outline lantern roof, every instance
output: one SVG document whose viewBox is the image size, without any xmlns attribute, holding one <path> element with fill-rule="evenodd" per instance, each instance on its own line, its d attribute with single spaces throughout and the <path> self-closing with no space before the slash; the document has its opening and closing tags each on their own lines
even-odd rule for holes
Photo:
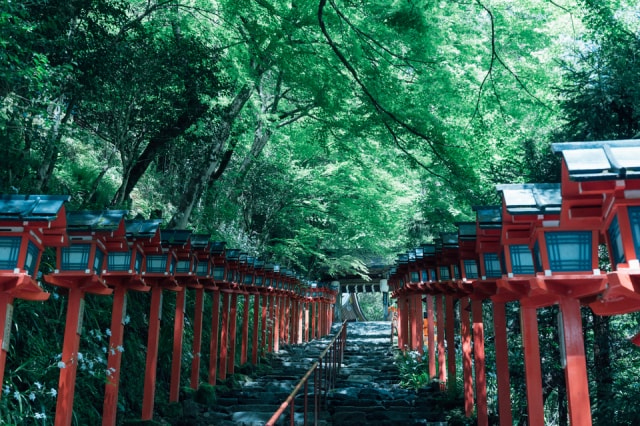
<svg viewBox="0 0 640 426">
<path fill-rule="evenodd" d="M 127 237 L 132 238 L 153 238 L 157 233 L 160 225 L 162 221 L 161 219 L 157 219 L 141 220 L 135 219 L 125 221 L 126 231 Z"/>
<path fill-rule="evenodd" d="M 192 248 L 196 250 L 204 250 L 208 248 L 209 244 L 210 234 L 191 234 L 191 235 L 190 239 Z"/>
<path fill-rule="evenodd" d="M 432 243 L 423 243 L 421 246 L 423 250 L 423 256 L 431 256 L 435 255 L 436 249 L 436 245 Z"/>
<path fill-rule="evenodd" d="M 459 247 L 458 234 L 457 232 L 441 232 L 440 235 L 440 239 L 442 243 L 442 247 L 445 249 L 453 249 Z"/>
<path fill-rule="evenodd" d="M 220 255 L 224 254 L 226 242 L 222 241 L 215 241 L 211 242 L 211 253 L 215 255 Z"/>
<path fill-rule="evenodd" d="M 172 247 L 183 247 L 189 244 L 192 231 L 188 230 L 160 230 L 162 245 Z"/>
<path fill-rule="evenodd" d="M 475 240 L 477 235 L 476 230 L 476 222 L 456 222 L 455 224 L 458 228 L 458 238 L 460 241 L 467 240 Z"/>
<path fill-rule="evenodd" d="M 125 210 L 107 210 L 103 211 L 73 211 L 67 213 L 67 227 L 68 231 L 79 232 L 86 232 L 103 231 L 110 232 L 115 231 L 122 227 L 123 235 L 124 233 L 124 216 L 129 212 Z"/>
<path fill-rule="evenodd" d="M 572 142 L 552 143 L 553 152 L 562 154 L 569 172 L 570 179 L 578 181 L 608 180 L 640 178 L 640 140 L 618 140 L 614 141 Z"/>
<path fill-rule="evenodd" d="M 32 220 L 51 221 L 56 219 L 65 202 L 69 200 L 71 196 L 65 195 L 29 195 L 7 194 L 0 194 L 0 220 L 11 220 L 28 221 Z"/>
<path fill-rule="evenodd" d="M 497 190 L 502 192 L 504 205 L 508 213 L 512 215 L 529 215 L 534 214 L 538 215 L 545 214 L 560 214 L 562 202 L 561 187 L 560 183 L 550 183 L 539 184 L 530 183 L 526 184 L 504 184 L 496 186 Z"/>
<path fill-rule="evenodd" d="M 472 208 L 476 213 L 476 217 L 478 226 L 482 229 L 499 228 L 502 226 L 502 216 L 501 218 L 502 207 L 498 205 L 494 206 L 473 206 Z"/>
</svg>

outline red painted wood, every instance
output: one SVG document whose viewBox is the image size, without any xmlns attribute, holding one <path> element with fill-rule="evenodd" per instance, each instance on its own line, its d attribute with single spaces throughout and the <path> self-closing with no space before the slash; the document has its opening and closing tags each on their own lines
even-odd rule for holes
<svg viewBox="0 0 640 426">
<path fill-rule="evenodd" d="M 235 369 L 235 365 L 237 342 L 237 309 L 238 293 L 234 292 L 231 294 L 230 301 L 229 328 L 228 334 L 229 348 L 227 363 L 227 374 L 234 374 Z"/>
<path fill-rule="evenodd" d="M 174 321 L 172 363 L 169 402 L 178 402 L 180 385 L 182 352 L 183 342 L 184 316 L 186 288 L 184 288 L 176 293 L 176 301 Z"/>
<path fill-rule="evenodd" d="M 493 302 L 494 336 L 498 393 L 498 411 L 501 426 L 512 426 L 513 423 L 512 418 L 510 382 L 508 350 L 507 331 L 505 309 L 505 303 L 499 302 Z"/>
<path fill-rule="evenodd" d="M 260 294 L 255 294 L 253 301 L 254 302 L 252 339 L 252 364 L 257 366 L 258 360 L 258 350 L 260 331 Z"/>
<path fill-rule="evenodd" d="M 311 339 L 317 339 L 319 335 L 317 327 L 317 323 L 316 318 L 317 314 L 316 309 L 317 302 L 315 300 L 311 302 Z"/>
<path fill-rule="evenodd" d="M 151 290 L 151 303 L 149 321 L 147 350 L 142 411 L 142 420 L 151 420 L 153 416 L 157 367 L 157 359 L 159 344 L 160 320 L 161 314 L 162 292 L 162 288 L 158 286 L 154 286 Z"/>
<path fill-rule="evenodd" d="M 401 296 L 397 298 L 398 314 L 398 320 L 397 327 L 398 339 L 397 337 L 398 345 L 399 350 L 405 350 L 407 343 L 406 336 L 407 338 L 407 305 L 405 296 Z"/>
<path fill-rule="evenodd" d="M 304 324 L 303 341 L 308 343 L 309 339 L 309 330 L 310 332 L 309 321 L 310 320 L 309 311 L 310 309 L 308 301 L 304 304 L 304 316 L 303 320 Z"/>
<path fill-rule="evenodd" d="M 304 331 L 304 326 L 303 322 L 304 318 L 304 303 L 298 299 L 296 299 L 296 305 L 298 305 L 298 327 L 297 325 L 298 337 L 297 342 L 298 344 L 302 343 L 302 334 Z"/>
<path fill-rule="evenodd" d="M 446 329 L 447 351 L 448 381 L 449 385 L 448 390 L 453 393 L 455 393 L 457 384 L 456 379 L 456 367 L 455 344 L 455 320 L 454 301 L 453 296 L 447 295 L 445 296 L 446 306 Z"/>
<path fill-rule="evenodd" d="M 243 365 L 247 363 L 248 347 L 248 343 L 249 317 L 249 294 L 244 292 L 243 297 L 243 304 L 242 325 L 241 340 L 241 344 L 240 365 Z"/>
<path fill-rule="evenodd" d="M 7 352 L 4 348 L 5 344 L 4 340 L 7 339 L 6 346 L 7 348 L 9 345 L 11 325 L 6 323 L 7 317 L 7 311 L 13 309 L 13 296 L 4 292 L 0 292 L 0 333 L 3 333 L 0 337 L 0 383 L 3 383 L 3 379 L 6 363 Z M 4 334 L 5 330 L 9 331 L 6 335 Z M 12 308 L 8 308 L 10 304 Z"/>
<path fill-rule="evenodd" d="M 218 351 L 219 345 L 219 334 L 220 312 L 220 299 L 221 295 L 219 290 L 217 289 L 212 292 L 212 314 L 211 318 L 212 324 L 211 329 L 210 348 L 209 371 L 209 384 L 213 386 L 216 384 L 217 378 Z"/>
<path fill-rule="evenodd" d="M 274 328 L 275 318 L 276 320 L 275 313 L 275 303 L 276 299 L 275 295 L 269 296 L 268 317 L 268 331 L 269 343 L 268 347 L 270 352 L 274 352 L 274 339 L 275 337 L 273 332 Z"/>
<path fill-rule="evenodd" d="M 280 301 L 279 324 L 280 322 L 279 328 L 280 332 L 279 333 L 281 342 L 285 343 L 287 342 L 286 317 L 286 312 L 288 304 L 288 301 L 286 297 L 282 295 L 279 296 Z"/>
<path fill-rule="evenodd" d="M 223 381 L 226 380 L 227 371 L 228 355 L 229 333 L 229 316 L 230 294 L 225 291 L 221 292 L 222 303 L 219 350 L 219 364 L 218 375 L 219 379 Z"/>
<path fill-rule="evenodd" d="M 446 360 L 444 338 L 445 340 L 444 323 L 445 325 L 444 316 L 443 297 L 437 294 L 436 299 L 437 322 L 438 326 L 437 332 L 438 352 L 438 368 L 439 374 L 438 379 L 442 390 L 446 389 L 447 376 L 446 369 Z"/>
<path fill-rule="evenodd" d="M 190 387 L 193 389 L 197 389 L 200 382 L 199 378 L 200 374 L 201 350 L 202 339 L 203 317 L 204 295 L 204 288 L 200 287 L 195 289 L 195 294 L 194 325 L 193 323 L 194 332 L 192 348 L 192 358 L 190 382 Z"/>
<path fill-rule="evenodd" d="M 542 384 L 539 345 L 539 340 L 537 317 L 537 310 L 535 307 L 521 306 L 521 328 L 524 351 L 525 373 L 527 390 L 528 416 L 528 421 L 530 426 L 544 426 L 544 411 L 542 393 Z"/>
<path fill-rule="evenodd" d="M 103 406 L 103 413 L 102 426 L 115 426 L 117 418 L 117 408 L 119 389 L 119 380 L 120 376 L 122 351 L 124 330 L 123 319 L 127 289 L 123 286 L 116 286 L 114 290 L 112 316 L 110 328 L 111 332 L 108 354 L 107 365 L 107 371 L 111 373 L 107 378 L 105 386 L 105 396 Z"/>
<path fill-rule="evenodd" d="M 423 354 L 423 341 L 422 337 L 423 333 L 423 324 L 422 303 L 420 294 L 417 294 L 410 296 L 411 318 L 411 349 L 420 353 Z"/>
<path fill-rule="evenodd" d="M 273 334 L 274 334 L 273 344 L 274 352 L 278 352 L 280 344 L 280 326 L 281 322 L 280 320 L 281 304 L 282 304 L 280 295 L 274 295 L 274 303 L 275 305 Z"/>
<path fill-rule="evenodd" d="M 428 355 L 429 363 L 429 377 L 433 380 L 436 376 L 436 349 L 435 338 L 434 305 L 433 296 L 427 294 L 427 320 L 428 318 L 427 331 L 428 335 L 427 336 Z"/>
<path fill-rule="evenodd" d="M 469 298 L 465 297 L 460 300 L 460 313 L 461 335 L 462 357 L 464 399 L 465 414 L 468 418 L 472 415 L 474 407 L 474 401 L 473 382 L 471 358 L 471 340 L 470 329 Z"/>
<path fill-rule="evenodd" d="M 281 342 L 285 343 L 289 342 L 288 338 L 287 321 L 287 312 L 289 304 L 288 298 L 283 295 L 279 296 L 280 301 L 279 324 L 279 335 Z"/>
<path fill-rule="evenodd" d="M 477 426 L 488 426 L 488 415 L 487 392 L 485 354 L 483 312 L 482 300 L 472 300 L 472 306 L 473 324 L 472 328 L 473 334 L 473 349 L 475 373 L 476 408 Z"/>
<path fill-rule="evenodd" d="M 75 383 L 78 361 L 78 353 L 80 337 L 84 295 L 84 291 L 76 287 L 70 287 L 69 292 L 62 355 L 58 389 L 57 394 L 57 398 L 55 426 L 71 425 L 72 421 Z"/>
<path fill-rule="evenodd" d="M 564 340 L 565 353 L 566 361 L 565 374 L 570 424 L 574 426 L 587 426 L 592 424 L 587 371 L 583 337 L 582 321 L 579 301 L 574 299 L 563 299 L 560 303 Z"/>
<path fill-rule="evenodd" d="M 261 346 L 262 353 L 266 353 L 268 349 L 267 340 L 267 311 L 268 301 L 269 295 L 264 295 L 260 298 L 262 299 L 261 312 Z"/>
</svg>

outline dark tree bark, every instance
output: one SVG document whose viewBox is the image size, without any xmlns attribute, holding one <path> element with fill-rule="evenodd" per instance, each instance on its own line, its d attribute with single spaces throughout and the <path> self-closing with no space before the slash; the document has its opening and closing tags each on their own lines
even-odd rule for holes
<svg viewBox="0 0 640 426">
<path fill-rule="evenodd" d="M 181 135 L 208 111 L 208 106 L 198 100 L 197 95 L 194 94 L 183 111 L 174 122 L 168 124 L 161 128 L 154 137 L 150 139 L 148 144 L 137 160 L 133 163 L 127 178 L 123 183 L 114 196 L 111 203 L 113 205 L 121 205 L 128 201 L 133 190 L 150 165 L 161 152 L 174 140 Z"/>
<path fill-rule="evenodd" d="M 180 197 L 175 213 L 167 227 L 171 229 L 181 229 L 186 228 L 194 206 L 202 195 L 207 185 L 214 175 L 220 176 L 222 173 L 221 167 L 226 167 L 230 156 L 229 152 L 223 153 L 226 142 L 230 136 L 233 125 L 237 117 L 253 92 L 253 88 L 249 86 L 244 86 L 238 93 L 226 110 L 220 120 L 216 134 L 210 146 L 209 152 L 203 170 L 198 173 L 193 173 L 188 185 L 186 189 Z M 223 161 L 226 157 L 227 161 Z"/>
</svg>

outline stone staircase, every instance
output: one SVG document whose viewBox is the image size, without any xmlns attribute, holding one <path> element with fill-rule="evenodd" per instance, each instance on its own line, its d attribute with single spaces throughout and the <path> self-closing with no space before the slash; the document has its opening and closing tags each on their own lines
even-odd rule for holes
<svg viewBox="0 0 640 426">
<path fill-rule="evenodd" d="M 395 363 L 397 351 L 390 343 L 390 324 L 386 322 L 349 323 L 347 342 L 341 371 L 334 390 L 328 399 L 328 415 L 327 424 L 338 425 L 437 425 L 441 416 L 434 412 L 428 398 L 436 392 L 429 389 L 422 389 L 418 392 L 401 388 L 398 369 Z"/>
<path fill-rule="evenodd" d="M 348 324 L 348 337 L 342 365 L 333 390 L 329 391 L 325 406 L 320 415 L 318 424 L 342 426 L 371 425 L 445 425 L 443 411 L 434 405 L 434 400 L 440 393 L 429 388 L 416 391 L 400 388 L 397 367 L 394 363 L 397 352 L 390 343 L 390 322 L 356 322 Z M 330 340 L 331 336 L 312 342 L 284 347 L 276 354 L 272 354 L 270 372 L 254 379 L 241 375 L 235 376 L 240 379 L 231 390 L 217 386 L 215 404 L 205 405 L 184 400 L 179 418 L 171 420 L 165 418 L 162 423 L 177 426 L 187 425 L 194 426 L 216 425 L 223 426 L 239 425 L 250 426 L 263 426 L 287 397 Z M 303 401 L 300 396 L 296 400 L 295 425 L 303 425 Z M 309 405 L 308 424 L 313 425 L 313 395 L 309 395 Z M 287 413 L 279 419 L 278 424 L 289 425 L 290 419 Z M 313 394 L 313 384 L 309 383 L 309 392 Z"/>
</svg>

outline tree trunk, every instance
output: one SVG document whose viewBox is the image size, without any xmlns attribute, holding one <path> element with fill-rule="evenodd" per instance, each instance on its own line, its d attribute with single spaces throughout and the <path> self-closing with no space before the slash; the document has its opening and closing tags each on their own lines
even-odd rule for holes
<svg viewBox="0 0 640 426">
<path fill-rule="evenodd" d="M 250 97 L 254 89 L 249 86 L 244 86 L 236 96 L 221 118 L 217 131 L 206 161 L 206 168 L 199 173 L 193 173 L 188 185 L 177 204 L 177 210 L 168 225 L 168 229 L 182 229 L 186 228 L 195 205 L 202 195 L 211 177 L 215 174 L 219 176 L 222 172 L 220 168 L 229 162 L 222 162 L 223 156 L 224 146 L 230 135 L 235 120 Z"/>
<path fill-rule="evenodd" d="M 57 101 L 53 109 L 52 118 L 53 123 L 48 132 L 44 145 L 42 162 L 36 171 L 36 178 L 33 189 L 33 193 L 43 193 L 47 191 L 49 182 L 54 171 L 58 156 L 59 150 L 64 128 L 71 116 L 71 112 L 75 104 L 74 98 L 66 105 L 66 109 L 63 116 L 62 111 L 65 96 L 61 96 Z"/>
<path fill-rule="evenodd" d="M 150 165 L 161 151 L 167 147 L 173 140 L 181 135 L 208 111 L 208 106 L 200 102 L 197 98 L 197 94 L 193 94 L 182 114 L 177 117 L 176 121 L 168 124 L 161 128 L 154 137 L 152 137 L 144 150 L 138 158 L 134 161 L 128 174 L 128 179 L 124 180 L 120 187 L 114 196 L 111 203 L 113 205 L 122 205 L 130 198 L 130 194 L 146 171 Z"/>
</svg>

